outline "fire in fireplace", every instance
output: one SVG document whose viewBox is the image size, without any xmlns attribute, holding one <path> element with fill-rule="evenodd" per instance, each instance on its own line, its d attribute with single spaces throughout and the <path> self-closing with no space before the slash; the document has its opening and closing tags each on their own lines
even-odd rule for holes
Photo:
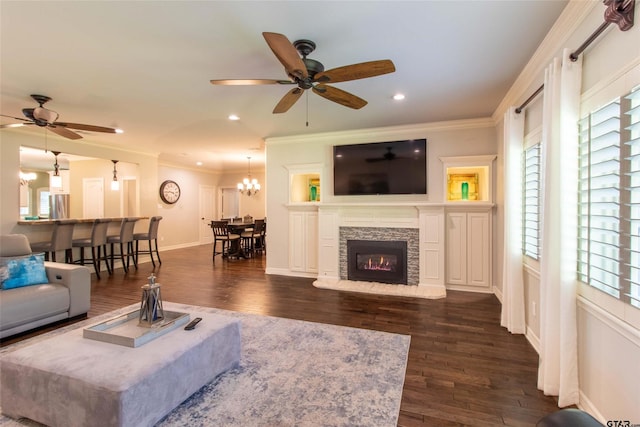
<svg viewBox="0 0 640 427">
<path fill-rule="evenodd" d="M 395 284 L 407 284 L 407 241 L 379 241 L 357 240 L 347 240 L 347 250 L 348 280 L 359 280 Z"/>
<path fill-rule="evenodd" d="M 359 270 L 374 270 L 387 271 L 391 272 L 396 271 L 397 265 L 397 258 L 395 255 L 379 254 L 364 254 L 366 255 L 357 254 L 356 267 Z"/>
</svg>

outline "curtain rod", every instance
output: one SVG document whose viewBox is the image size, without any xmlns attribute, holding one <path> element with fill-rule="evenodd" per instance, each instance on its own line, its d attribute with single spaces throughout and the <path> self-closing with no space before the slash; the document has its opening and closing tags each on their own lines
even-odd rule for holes
<svg viewBox="0 0 640 427">
<path fill-rule="evenodd" d="M 626 31 L 633 27 L 635 0 L 604 0 L 603 2 L 607 7 L 604 14 L 605 21 L 592 33 L 578 49 L 571 53 L 569 57 L 571 61 L 575 62 L 583 51 L 612 23 L 616 23 L 619 27 L 621 31 Z M 519 115 L 525 107 L 538 95 L 543 91 L 545 85 L 542 85 L 521 105 L 514 111 Z"/>
<path fill-rule="evenodd" d="M 520 114 L 525 107 L 537 96 L 542 92 L 544 88 L 544 84 L 538 88 L 522 105 L 515 109 L 516 114 Z"/>
</svg>

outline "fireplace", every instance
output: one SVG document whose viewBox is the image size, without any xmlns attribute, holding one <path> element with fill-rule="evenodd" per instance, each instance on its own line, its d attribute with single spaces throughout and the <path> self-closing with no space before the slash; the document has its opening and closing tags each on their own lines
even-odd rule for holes
<svg viewBox="0 0 640 427">
<path fill-rule="evenodd" d="M 356 280 L 395 284 L 407 284 L 407 241 L 383 241 L 361 240 L 347 240 L 347 256 L 348 280 Z"/>
</svg>

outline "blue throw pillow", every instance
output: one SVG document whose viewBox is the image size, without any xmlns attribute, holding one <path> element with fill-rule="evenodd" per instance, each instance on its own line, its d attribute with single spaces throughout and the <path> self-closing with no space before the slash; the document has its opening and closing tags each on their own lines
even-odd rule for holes
<svg viewBox="0 0 640 427">
<path fill-rule="evenodd" d="M 39 284 L 48 283 L 48 279 L 46 273 L 44 265 L 44 254 L 40 253 L 25 256 L 15 257 L 0 257 L 0 274 L 1 288 L 3 290 L 21 287 Z"/>
</svg>

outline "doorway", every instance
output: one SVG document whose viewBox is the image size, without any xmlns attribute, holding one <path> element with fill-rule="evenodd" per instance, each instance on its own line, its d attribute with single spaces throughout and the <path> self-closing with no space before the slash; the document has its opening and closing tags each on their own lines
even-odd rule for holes
<svg viewBox="0 0 640 427">
<path fill-rule="evenodd" d="M 137 177 L 122 177 L 121 194 L 121 216 L 125 217 L 134 216 L 139 216 L 138 201 L 139 199 L 138 194 Z"/>
<path fill-rule="evenodd" d="M 96 178 L 83 178 L 83 218 L 90 218 L 92 219 L 104 217 L 104 179 L 100 177 Z"/>
<path fill-rule="evenodd" d="M 239 216 L 239 205 L 238 188 L 222 188 L 220 194 L 220 205 L 219 218 L 234 218 Z"/>
<path fill-rule="evenodd" d="M 210 228 L 211 221 L 215 219 L 215 186 L 199 185 L 199 214 L 200 218 L 199 233 L 199 238 L 200 244 L 204 244 L 213 243 L 213 233 L 211 227 Z"/>
</svg>

